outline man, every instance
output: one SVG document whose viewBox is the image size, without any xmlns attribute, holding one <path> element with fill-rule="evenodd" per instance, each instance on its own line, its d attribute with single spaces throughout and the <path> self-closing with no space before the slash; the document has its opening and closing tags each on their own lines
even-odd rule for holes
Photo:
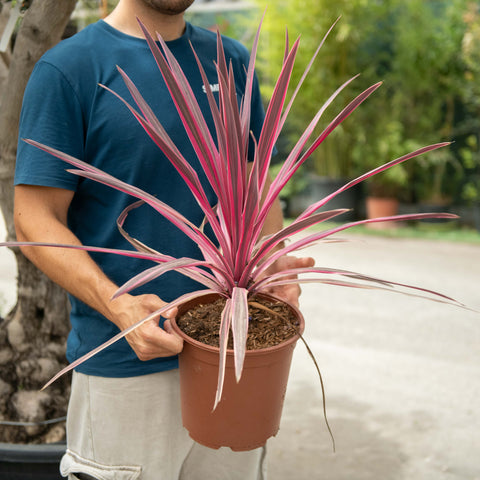
<svg viewBox="0 0 480 480">
<path fill-rule="evenodd" d="M 119 0 L 118 5 L 108 17 L 60 44 L 45 55 L 36 66 L 26 90 L 20 125 L 20 138 L 31 138 L 75 156 L 157 196 L 186 215 L 193 223 L 200 224 L 203 215 L 173 168 L 123 105 L 97 84 L 102 83 L 127 98 L 128 93 L 115 66 L 120 65 L 137 85 L 175 142 L 198 172 L 200 167 L 136 20 L 140 19 L 152 35 L 160 32 L 186 73 L 204 112 L 209 111 L 203 85 L 191 51 L 190 41 L 199 55 L 212 85 L 217 83 L 213 61 L 216 56 L 215 34 L 186 24 L 183 13 L 195 0 Z M 182 349 L 182 342 L 173 332 L 167 319 L 147 323 L 79 367 L 74 372 L 67 424 L 67 452 L 61 463 L 61 473 L 71 479 L 137 479 L 147 480 L 264 479 L 264 448 L 235 454 L 228 449 L 211 450 L 194 443 L 182 427 L 179 409 L 177 355 Z M 185 292 L 197 288 L 194 283 L 173 272 L 130 295 L 110 300 L 120 284 L 149 265 L 142 262 L 105 255 L 90 255 L 83 251 L 42 248 L 24 248 L 24 253 L 45 273 L 69 292 L 72 305 L 71 318 L 72 328 L 67 345 L 67 358 L 72 361 Z M 62 162 L 20 141 L 15 182 L 15 218 L 18 240 L 128 248 L 113 221 L 132 200 L 127 195 L 69 174 Z M 150 246 L 166 254 L 192 257 L 198 254 L 197 247 L 157 214 L 142 206 L 128 221 L 127 230 Z M 225 39 L 225 52 L 234 69 L 240 89 L 243 85 L 248 57 L 246 49 L 233 40 Z M 263 119 L 259 90 L 255 87 L 252 103 L 252 131 L 258 136 Z M 278 204 L 268 219 L 264 234 L 278 230 L 283 224 Z M 281 293 L 294 303 L 298 300 L 299 288 L 295 286 Z M 310 264 L 312 260 L 285 258 L 293 265 Z"/>
</svg>

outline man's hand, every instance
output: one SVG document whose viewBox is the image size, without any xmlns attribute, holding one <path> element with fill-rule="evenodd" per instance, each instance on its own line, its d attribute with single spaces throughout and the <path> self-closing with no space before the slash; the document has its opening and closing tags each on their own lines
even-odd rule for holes
<svg viewBox="0 0 480 480">
<path fill-rule="evenodd" d="M 160 357 L 172 356 L 180 353 L 183 348 L 183 341 L 173 330 L 170 323 L 170 318 L 174 318 L 177 312 L 176 307 L 161 315 L 168 319 L 164 323 L 163 328 L 159 326 L 159 316 L 153 319 L 148 321 L 130 333 L 125 337 L 139 359 L 145 361 Z M 149 294 L 136 296 L 123 295 L 112 302 L 112 314 L 111 319 L 122 331 L 142 319 L 147 317 L 154 312 L 162 308 L 167 304 L 155 295 Z"/>
<path fill-rule="evenodd" d="M 304 268 L 313 267 L 315 263 L 314 259 L 310 257 L 298 257 L 283 255 L 265 271 L 265 276 L 278 272 L 295 268 Z M 266 291 L 276 297 L 286 301 L 298 308 L 299 304 L 299 297 L 301 293 L 301 289 L 299 283 L 292 283 L 273 287 Z M 290 279 L 294 279 L 298 278 L 297 275 L 291 275 L 282 278 Z"/>
</svg>

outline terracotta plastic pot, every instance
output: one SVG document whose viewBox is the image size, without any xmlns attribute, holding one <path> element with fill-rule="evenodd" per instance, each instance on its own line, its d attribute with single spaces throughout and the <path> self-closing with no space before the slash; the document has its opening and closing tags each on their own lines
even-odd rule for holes
<svg viewBox="0 0 480 480">
<path fill-rule="evenodd" d="M 375 197 L 371 196 L 366 198 L 366 202 L 367 216 L 369 219 L 374 218 L 392 216 L 398 213 L 399 202 L 397 198 L 383 197 Z M 396 224 L 393 222 L 379 222 L 375 223 L 371 223 L 367 224 L 368 228 L 374 229 L 395 228 Z"/>
<path fill-rule="evenodd" d="M 263 349 L 247 351 L 241 381 L 237 384 L 235 380 L 233 350 L 228 350 L 227 356 L 224 388 L 221 400 L 214 412 L 213 410 L 218 374 L 219 349 L 201 343 L 187 336 L 172 322 L 174 328 L 184 339 L 184 348 L 179 358 L 182 416 L 183 424 L 193 439 L 202 445 L 212 448 L 229 447 L 236 452 L 250 450 L 263 446 L 269 438 L 278 432 L 293 351 L 299 336 L 297 335 L 276 346 Z M 186 304 L 179 309 L 180 315 L 199 303 L 208 303 L 219 297 L 208 295 Z M 304 319 L 299 310 L 289 305 L 299 319 L 299 333 L 304 331 Z"/>
</svg>

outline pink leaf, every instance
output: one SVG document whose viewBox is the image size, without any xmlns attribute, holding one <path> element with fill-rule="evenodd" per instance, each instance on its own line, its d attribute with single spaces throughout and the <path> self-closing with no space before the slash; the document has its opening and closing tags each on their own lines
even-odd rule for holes
<svg viewBox="0 0 480 480">
<path fill-rule="evenodd" d="M 241 377 L 246 350 L 246 346 L 248 327 L 248 290 L 242 288 L 234 287 L 232 293 L 232 331 L 234 343 L 235 372 L 237 382 L 239 382 Z"/>
<path fill-rule="evenodd" d="M 172 257 L 171 259 L 162 264 L 150 268 L 134 276 L 120 287 L 115 293 L 112 299 L 117 298 L 121 295 L 129 292 L 149 282 L 158 278 L 162 275 L 170 271 L 177 271 L 201 283 L 205 286 L 214 291 L 222 291 L 222 288 L 208 272 L 202 273 L 203 271 L 199 269 L 195 269 L 192 267 L 205 266 L 210 266 L 207 262 L 188 258 L 182 258 L 176 259 Z"/>
<path fill-rule="evenodd" d="M 358 177 L 323 199 L 308 207 L 298 218 L 303 218 L 324 205 L 333 198 L 342 192 L 365 180 L 370 177 L 386 170 L 394 166 L 421 155 L 440 148 L 450 145 L 450 142 L 444 142 L 423 147 L 380 166 Z M 432 219 L 436 217 L 428 217 Z"/>
<path fill-rule="evenodd" d="M 229 297 L 222 312 L 219 336 L 219 367 L 217 387 L 213 410 L 215 410 L 222 397 L 225 374 L 228 339 L 232 318 L 231 306 L 233 301 Z"/>
</svg>

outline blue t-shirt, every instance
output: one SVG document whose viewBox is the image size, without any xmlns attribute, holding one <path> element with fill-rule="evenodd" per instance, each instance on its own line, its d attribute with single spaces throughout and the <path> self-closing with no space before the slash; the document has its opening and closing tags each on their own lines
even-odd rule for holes
<svg viewBox="0 0 480 480">
<path fill-rule="evenodd" d="M 103 21 L 99 21 L 59 44 L 44 55 L 35 67 L 26 89 L 20 123 L 20 139 L 29 138 L 53 147 L 85 161 L 163 200 L 199 226 L 204 217 L 190 191 L 169 161 L 147 135 L 123 103 L 97 84 L 106 85 L 128 100 L 132 99 L 115 66 L 120 66 L 134 82 L 175 143 L 199 174 L 204 186 L 206 180 L 153 57 L 145 40 L 123 34 Z M 69 227 L 84 245 L 124 249 L 132 248 L 120 234 L 115 223 L 118 216 L 135 199 L 111 188 L 66 172 L 70 165 L 19 140 L 15 184 L 39 185 L 74 190 L 75 194 L 68 215 Z M 216 58 L 216 34 L 187 23 L 185 35 L 167 44 L 184 70 L 214 136 L 215 132 L 201 76 L 190 46 L 191 42 L 201 61 L 211 85 L 218 84 L 214 62 Z M 150 207 L 143 206 L 129 214 L 125 227 L 130 235 L 164 254 L 200 258 L 198 246 Z M 139 360 L 126 341 L 122 339 L 77 368 L 82 373 L 111 377 L 134 376 L 176 368 L 178 358 L 170 357 L 144 362 Z M 73 361 L 118 333 L 115 325 L 76 298 L 71 297 L 71 329 L 67 344 L 67 359 Z M 146 268 L 154 265 L 150 262 L 112 255 L 92 253 L 92 256 L 109 278 L 119 285 Z M 199 288 L 198 284 L 177 273 L 169 273 L 131 293 L 154 293 L 167 302 L 182 294 Z M 240 101 L 243 92 L 249 56 L 247 49 L 233 39 L 223 38 L 227 62 L 232 62 Z M 255 83 L 252 105 L 251 131 L 258 138 L 264 114 L 257 83 Z M 213 205 L 216 200 L 212 190 L 205 186 Z"/>
</svg>

